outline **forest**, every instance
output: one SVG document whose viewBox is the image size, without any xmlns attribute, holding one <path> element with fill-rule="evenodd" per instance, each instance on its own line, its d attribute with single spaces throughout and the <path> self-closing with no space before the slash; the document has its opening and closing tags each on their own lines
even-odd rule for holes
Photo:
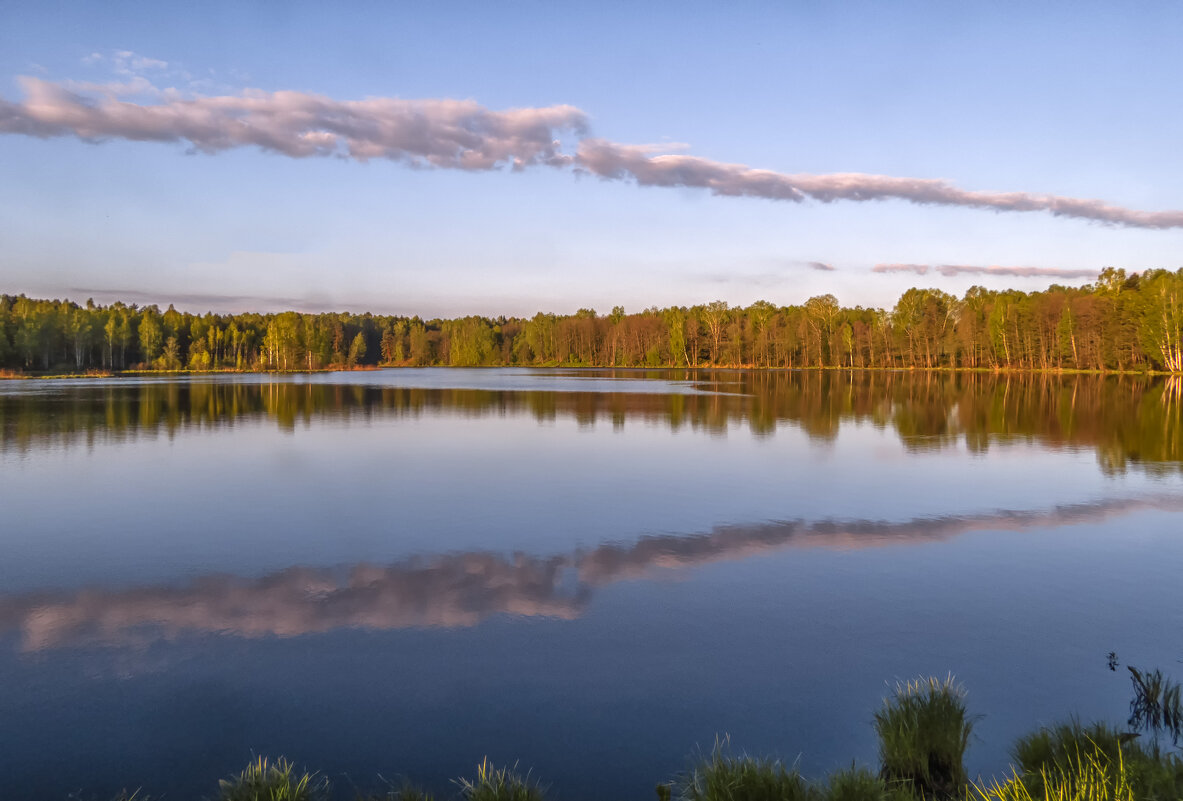
<svg viewBox="0 0 1183 801">
<path fill-rule="evenodd" d="M 891 310 L 841 306 L 833 295 L 813 296 L 800 305 L 781 306 L 762 300 L 743 308 L 719 301 L 687 307 L 651 308 L 629 314 L 619 305 L 606 315 L 587 308 L 568 315 L 539 312 L 530 318 L 469 316 L 450 320 L 348 313 L 197 314 L 117 302 L 105 305 L 0 294 L 0 368 L 8 373 L 146 370 L 224 370 L 287 371 L 392 366 L 508 366 L 843 368 L 1136 371 L 1183 372 L 1183 269 L 1132 272 L 1107 267 L 1094 283 L 1029 292 L 971 287 L 961 299 L 935 288 L 905 290 Z"/>
</svg>

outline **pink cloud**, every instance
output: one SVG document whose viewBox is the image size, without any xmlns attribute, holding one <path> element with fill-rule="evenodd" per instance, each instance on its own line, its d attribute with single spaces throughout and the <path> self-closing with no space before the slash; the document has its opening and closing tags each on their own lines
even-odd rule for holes
<svg viewBox="0 0 1183 801">
<path fill-rule="evenodd" d="M 373 98 L 343 101 L 304 92 L 248 90 L 234 95 L 190 96 L 175 90 L 155 90 L 136 71 L 164 68 L 167 63 L 122 52 L 114 56 L 119 74 L 135 78 L 111 84 L 53 82 L 29 76 L 19 79 L 26 96 L 22 103 L 0 99 L 0 133 L 45 137 L 74 136 L 91 141 L 110 139 L 189 143 L 195 150 L 211 153 L 250 145 L 292 157 L 337 156 L 359 160 L 388 159 L 412 165 L 482 171 L 508 165 L 516 169 L 537 165 L 575 169 L 611 180 L 630 181 L 642 186 L 703 188 L 717 195 L 800 202 L 902 200 L 910 203 L 1020 212 L 1037 212 L 1122 226 L 1156 229 L 1183 227 L 1183 211 L 1141 211 L 1094 200 L 1035 193 L 966 190 L 940 179 L 900 177 L 861 173 L 789 174 L 671 152 L 681 145 L 626 145 L 588 136 L 588 115 L 572 105 L 492 110 L 470 100 Z M 567 134 L 579 140 L 574 153 L 565 152 L 560 139 Z M 157 102 L 138 103 L 121 97 L 134 91 Z"/>
<path fill-rule="evenodd" d="M 939 265 L 911 264 L 879 264 L 872 268 L 873 272 L 882 273 L 911 272 L 921 275 L 927 274 L 930 269 L 950 277 L 963 274 L 978 275 L 992 275 L 1026 277 L 1095 278 L 1101 270 L 1087 268 L 1081 269 L 1020 266 Z"/>
<path fill-rule="evenodd" d="M 571 157 L 560 152 L 557 137 L 562 131 L 584 132 L 586 116 L 571 105 L 491 111 L 472 101 L 377 98 L 355 101 L 339 101 L 308 93 L 251 91 L 235 96 L 180 98 L 169 92 L 161 103 L 144 104 L 121 100 L 106 92 L 96 97 L 69 91 L 64 85 L 30 77 L 20 79 L 27 98 L 22 104 L 0 100 L 0 132 L 46 137 L 72 135 L 86 140 L 125 139 L 139 141 L 188 142 L 197 150 L 210 153 L 249 145 L 293 157 L 339 155 L 363 161 L 381 157 L 414 165 L 483 170 L 510 163 L 517 168 L 537 164 L 564 166 L 571 163 Z"/>
</svg>

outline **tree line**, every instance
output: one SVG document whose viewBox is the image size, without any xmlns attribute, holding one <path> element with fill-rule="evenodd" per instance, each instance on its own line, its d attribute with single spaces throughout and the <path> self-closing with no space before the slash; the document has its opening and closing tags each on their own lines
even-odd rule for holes
<svg viewBox="0 0 1183 801">
<path fill-rule="evenodd" d="M 841 306 L 833 295 L 817 295 L 798 305 L 779 306 L 763 300 L 742 308 L 720 301 L 687 307 L 652 308 L 629 314 L 619 305 L 606 315 L 585 308 L 569 315 L 539 312 L 531 318 L 471 316 L 447 319 L 345 313 L 195 314 L 119 302 L 107 305 L 0 295 L 0 368 L 28 371 L 73 370 L 310 370 L 385 365 L 675 367 L 735 366 L 777 368 L 954 368 L 1044 370 L 1066 369 L 1183 372 L 1183 269 L 1135 272 L 1106 268 L 1095 283 L 1030 292 L 971 287 L 961 299 L 936 288 L 908 288 L 891 310 Z"/>
</svg>

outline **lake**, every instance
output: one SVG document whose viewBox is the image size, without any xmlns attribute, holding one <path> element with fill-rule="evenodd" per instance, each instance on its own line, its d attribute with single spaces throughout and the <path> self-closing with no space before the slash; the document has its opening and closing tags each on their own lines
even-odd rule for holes
<svg viewBox="0 0 1183 801">
<path fill-rule="evenodd" d="M 1108 670 L 1105 659 L 1182 674 L 1183 436 L 1177 378 L 856 372 L 403 369 L 304 375 L 235 375 L 0 382 L 0 784 L 16 798 L 108 797 L 123 786 L 177 799 L 206 797 L 256 754 L 286 757 L 329 774 L 341 795 L 401 776 L 442 791 L 485 758 L 530 769 L 563 800 L 644 799 L 725 734 L 738 749 L 795 761 L 808 776 L 877 758 L 871 716 L 897 679 L 953 673 L 967 686 L 970 711 L 981 715 L 966 761 L 972 775 L 1001 775 L 1015 736 L 1071 715 L 1122 723 L 1128 714 L 1129 676 Z"/>
</svg>

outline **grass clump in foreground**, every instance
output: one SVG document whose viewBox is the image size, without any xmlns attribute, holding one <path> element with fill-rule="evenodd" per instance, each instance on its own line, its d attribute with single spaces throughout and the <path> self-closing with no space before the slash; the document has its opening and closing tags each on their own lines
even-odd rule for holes
<svg viewBox="0 0 1183 801">
<path fill-rule="evenodd" d="M 869 769 L 855 766 L 832 773 L 824 784 L 814 784 L 805 779 L 795 767 L 789 768 L 778 760 L 754 757 L 744 754 L 736 756 L 729 753 L 729 742 L 725 739 L 717 743 L 709 756 L 701 758 L 691 771 L 670 785 L 657 785 L 659 801 L 789 801 L 914 801 L 909 788 L 899 785 L 892 787 Z"/>
<path fill-rule="evenodd" d="M 219 781 L 218 801 L 327 801 L 331 796 L 328 779 L 318 773 L 297 772 L 292 763 L 281 757 L 273 761 L 265 757 L 258 757 L 236 776 Z"/>
<path fill-rule="evenodd" d="M 910 787 L 902 784 L 889 785 L 881 778 L 868 769 L 852 765 L 851 768 L 838 771 L 830 775 L 823 794 L 825 801 L 913 801 L 915 798 Z"/>
<path fill-rule="evenodd" d="M 1175 755 L 1161 753 L 1154 742 L 1148 750 L 1135 735 L 1122 733 L 1102 722 L 1083 727 L 1077 720 L 1043 728 L 1019 739 L 1012 750 L 1012 756 L 1017 764 L 1015 780 L 1020 781 L 1034 798 L 1090 798 L 1105 799 L 1122 798 L 1126 788 L 1140 801 L 1175 801 L 1183 796 L 1183 762 Z M 1088 792 L 1094 795 L 1063 795 L 1070 792 Z"/>
<path fill-rule="evenodd" d="M 885 699 L 883 708 L 874 715 L 874 726 L 878 735 L 882 778 L 889 786 L 901 785 L 915 795 L 927 799 L 961 796 L 968 783 L 964 762 L 964 756 L 975 721 L 966 715 L 965 689 L 950 675 L 943 680 L 933 677 L 916 679 L 896 685 L 893 696 Z"/>
<path fill-rule="evenodd" d="M 787 768 L 779 760 L 729 754 L 729 740 L 725 738 L 717 742 L 710 755 L 702 758 L 687 774 L 674 784 L 673 789 L 679 801 L 820 801 L 821 795 L 796 770 Z"/>
<path fill-rule="evenodd" d="M 1153 797 L 1134 792 L 1120 748 L 1114 761 L 1101 750 L 1086 748 L 1075 753 L 1065 763 L 1055 763 L 1042 767 L 1036 775 L 1015 773 L 1011 780 L 982 787 L 973 784 L 970 798 L 982 801 L 1136 801 L 1146 801 Z"/>
<path fill-rule="evenodd" d="M 529 777 L 528 772 L 524 777 L 516 772 L 516 765 L 511 768 L 495 768 L 486 758 L 477 768 L 476 779 L 460 778 L 454 781 L 460 789 L 463 801 L 544 801 L 544 789 Z"/>
</svg>

